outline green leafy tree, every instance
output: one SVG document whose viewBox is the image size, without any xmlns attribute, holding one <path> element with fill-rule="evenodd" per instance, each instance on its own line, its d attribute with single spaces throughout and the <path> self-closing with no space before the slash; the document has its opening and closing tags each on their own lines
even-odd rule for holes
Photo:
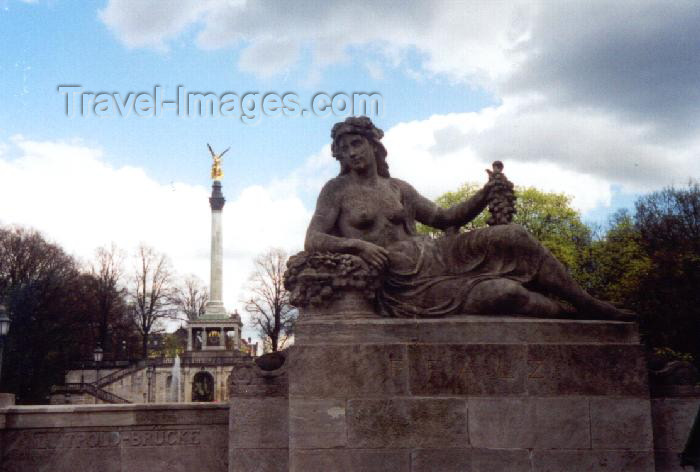
<svg viewBox="0 0 700 472">
<path fill-rule="evenodd" d="M 652 262 L 643 246 L 641 234 L 628 210 L 624 209 L 611 216 L 609 228 L 603 236 L 594 240 L 585 256 L 587 260 L 583 270 L 587 274 L 586 287 L 595 296 L 629 307 L 635 306 L 635 299 L 639 294 L 639 287 L 643 280 L 648 277 L 652 269 Z"/>
<path fill-rule="evenodd" d="M 592 232 L 581 220 L 579 212 L 571 206 L 571 197 L 561 193 L 544 192 L 532 187 L 515 187 L 517 197 L 516 210 L 513 222 L 523 226 L 569 268 L 576 279 L 586 278 L 583 267 L 585 250 L 590 246 L 592 239 Z M 466 183 L 453 192 L 448 192 L 435 199 L 438 205 L 445 208 L 461 202 L 469 198 L 482 187 L 478 184 Z M 485 211 L 471 222 L 463 227 L 462 231 L 485 227 L 489 212 Z M 419 224 L 418 232 L 437 237 L 441 232 Z"/>
</svg>

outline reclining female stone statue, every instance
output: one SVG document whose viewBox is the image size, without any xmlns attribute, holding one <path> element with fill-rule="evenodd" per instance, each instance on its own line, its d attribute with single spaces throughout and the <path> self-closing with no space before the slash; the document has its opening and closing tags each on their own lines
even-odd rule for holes
<svg viewBox="0 0 700 472">
<path fill-rule="evenodd" d="M 351 290 L 364 292 L 378 314 L 396 317 L 435 317 L 459 314 L 494 314 L 557 318 L 628 320 L 634 316 L 586 293 L 571 277 L 564 266 L 519 224 L 501 224 L 465 232 L 449 232 L 439 239 L 417 234 L 416 221 L 443 230 L 464 225 L 480 214 L 493 199 L 492 191 L 498 180 L 493 178 L 469 200 L 444 210 L 421 195 L 408 183 L 390 176 L 386 158 L 387 153 L 380 141 L 384 134 L 366 117 L 351 117 L 334 126 L 331 133 L 333 155 L 340 163 L 340 174 L 325 184 L 318 198 L 317 205 L 306 235 L 305 251 L 289 259 L 286 281 L 293 304 L 302 307 L 314 305 L 321 306 Z"/>
</svg>

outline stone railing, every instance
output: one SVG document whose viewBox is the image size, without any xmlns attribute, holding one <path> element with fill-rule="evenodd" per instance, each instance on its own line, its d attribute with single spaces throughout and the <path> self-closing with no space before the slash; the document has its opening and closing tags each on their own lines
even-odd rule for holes
<svg viewBox="0 0 700 472">
<path fill-rule="evenodd" d="M 126 368 L 118 370 L 102 377 L 97 381 L 97 386 L 102 387 L 113 383 L 146 367 L 146 363 L 144 361 L 140 361 Z"/>
<path fill-rule="evenodd" d="M 181 366 L 230 366 L 234 361 L 235 357 L 207 357 L 201 358 L 191 357 L 184 357 L 180 359 Z M 175 363 L 173 358 L 155 358 L 148 360 L 147 365 L 157 367 L 164 367 L 171 366 Z"/>
<path fill-rule="evenodd" d="M 65 385 L 52 388 L 53 393 L 63 392 L 66 393 L 74 393 L 79 394 L 86 393 L 105 402 L 115 404 L 126 404 L 131 402 L 121 397 L 89 383 L 66 383 Z"/>
</svg>

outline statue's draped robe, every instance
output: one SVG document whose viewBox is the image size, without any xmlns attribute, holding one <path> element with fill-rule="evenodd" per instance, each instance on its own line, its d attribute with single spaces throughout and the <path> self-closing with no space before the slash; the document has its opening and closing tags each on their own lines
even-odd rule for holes
<svg viewBox="0 0 700 472">
<path fill-rule="evenodd" d="M 412 234 L 410 239 L 389 245 L 389 265 L 383 287 L 378 297 L 379 305 L 383 315 L 395 317 L 434 317 L 462 313 L 473 288 L 483 281 L 504 278 L 525 285 L 532 281 L 538 272 L 547 251 L 520 225 L 511 224 L 478 229 L 455 235 L 447 235 L 436 239 L 416 234 L 414 225 L 409 229 Z"/>
</svg>

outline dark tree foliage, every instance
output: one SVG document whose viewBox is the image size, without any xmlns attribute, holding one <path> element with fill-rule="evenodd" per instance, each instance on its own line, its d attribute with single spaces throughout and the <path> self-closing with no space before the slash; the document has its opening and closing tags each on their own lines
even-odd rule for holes
<svg viewBox="0 0 700 472">
<path fill-rule="evenodd" d="M 677 351 L 691 353 L 696 362 L 700 362 L 700 188 L 697 183 L 691 183 L 685 188 L 667 188 L 637 200 L 635 218 L 641 243 L 651 262 L 650 270 L 640 282 L 635 294 L 636 308 L 642 315 L 641 326 L 654 347 L 669 347 Z"/>
<path fill-rule="evenodd" d="M 41 403 L 46 401 L 51 385 L 62 382 L 64 373 L 71 359 L 78 358 L 81 344 L 91 344 L 89 325 L 89 309 L 86 303 L 89 278 L 81 275 L 75 260 L 56 245 L 47 241 L 38 232 L 20 228 L 0 228 L 0 293 L 8 310 L 12 323 L 6 340 L 3 362 L 1 390 L 16 393 L 19 403 Z"/>
</svg>

